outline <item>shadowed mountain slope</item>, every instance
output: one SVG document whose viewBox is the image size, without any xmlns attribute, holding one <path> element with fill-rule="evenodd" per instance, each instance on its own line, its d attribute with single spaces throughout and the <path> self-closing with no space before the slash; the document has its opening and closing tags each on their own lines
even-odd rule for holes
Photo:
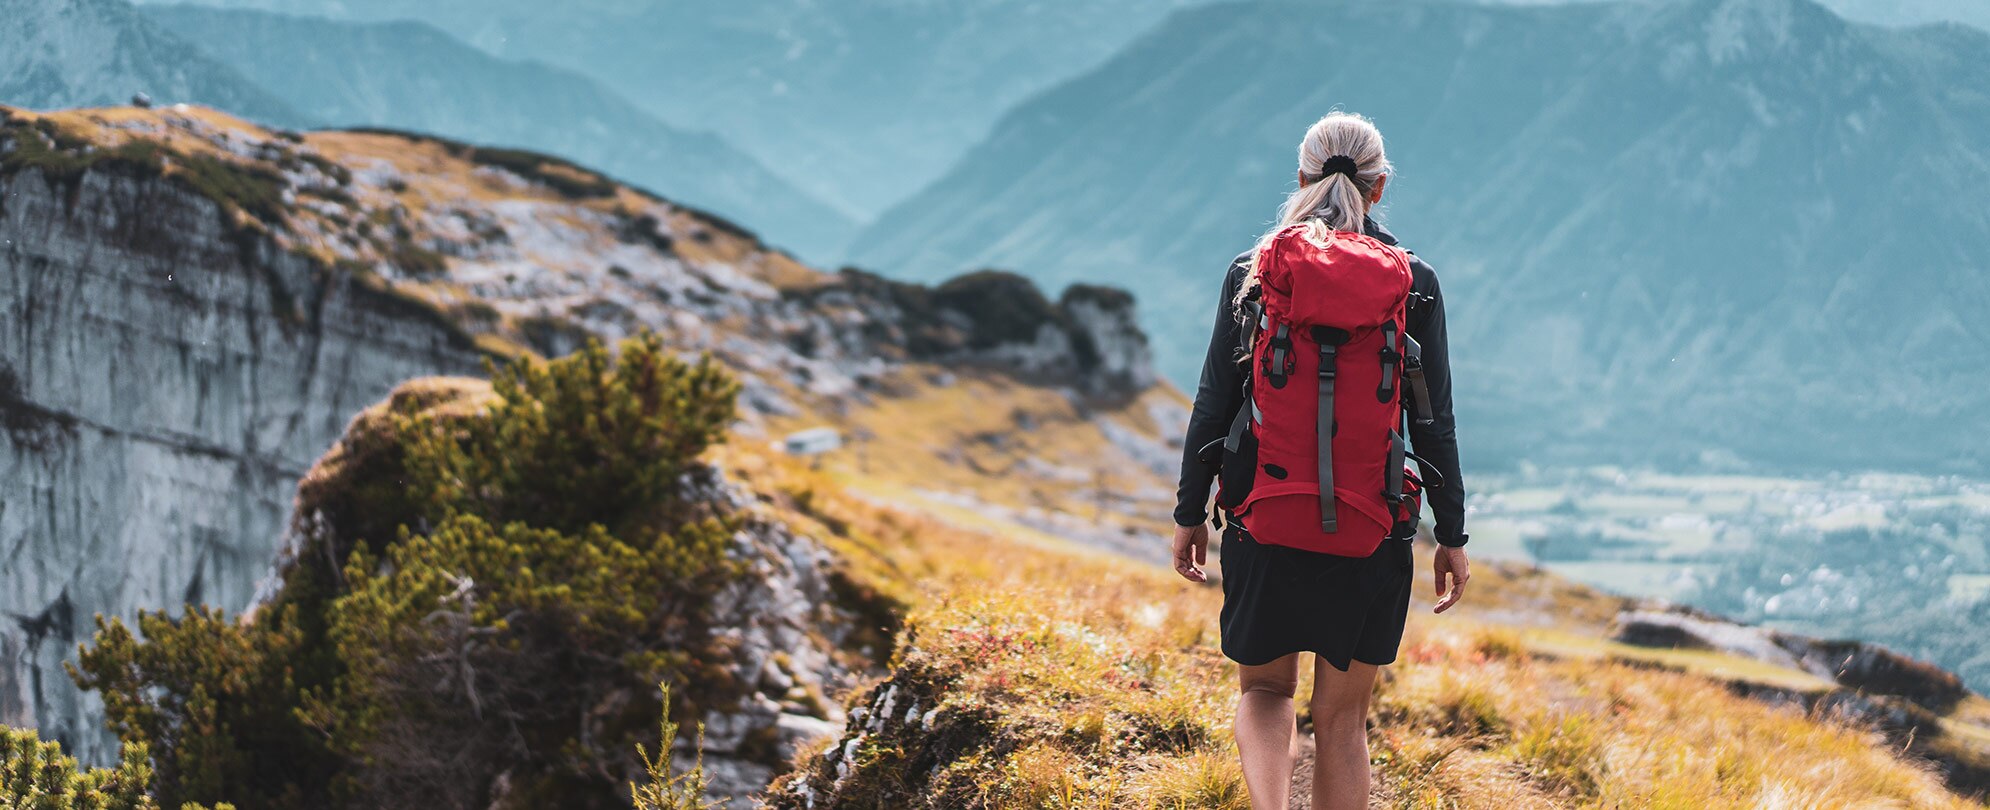
<svg viewBox="0 0 1990 810">
<path fill-rule="evenodd" d="M 148 19 L 123 0 L 0 0 L 0 103 L 39 109 L 124 103 L 142 91 L 161 103 L 194 103 L 219 107 L 271 124 L 294 126 L 308 122 L 307 117 L 228 65 L 207 56 Z"/>
<path fill-rule="evenodd" d="M 1128 284 L 1139 297 L 1165 373 L 1192 380 L 1223 266 L 1262 229 L 1293 180 L 1293 143 L 1311 120 L 1335 106 L 1374 117 L 1400 170 L 1386 202 L 1391 227 L 1444 278 L 1464 418 L 1480 457 L 1663 462 L 1744 457 L 1786 464 L 1843 463 L 1977 470 L 1983 438 L 1952 430 L 1990 417 L 1990 402 L 1978 386 L 1990 334 L 1977 313 L 1990 296 L 1990 209 L 1980 203 L 1990 179 L 1990 98 L 1980 88 L 1990 62 L 1990 35 L 1956 26 L 1891 31 L 1847 22 L 1808 0 L 1682 0 L 1671 2 L 1518 8 L 1419 2 L 1242 3 L 1183 12 L 1102 68 L 1020 107 L 945 178 L 885 216 L 853 246 L 854 262 L 919 277 L 979 266 L 1021 267 L 1047 283 L 1083 278 Z M 1935 447 L 1905 437 L 1941 434 L 1960 444 Z"/>
</svg>

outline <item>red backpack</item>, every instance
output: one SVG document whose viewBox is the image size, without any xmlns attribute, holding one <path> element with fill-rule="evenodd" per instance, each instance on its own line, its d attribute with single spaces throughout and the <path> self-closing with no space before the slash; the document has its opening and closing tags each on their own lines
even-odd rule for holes
<svg viewBox="0 0 1990 810">
<path fill-rule="evenodd" d="M 1406 468 L 1403 383 L 1410 382 L 1421 420 L 1429 419 L 1418 348 L 1406 333 L 1406 311 L 1413 280 L 1409 257 L 1403 250 L 1358 233 L 1337 231 L 1315 243 L 1303 224 L 1281 231 L 1257 256 L 1258 292 L 1245 306 L 1244 344 L 1250 348 L 1245 401 L 1224 444 L 1226 452 L 1219 498 L 1257 541 L 1344 556 L 1367 557 L 1405 522 L 1413 530 L 1420 505 L 1420 482 Z"/>
</svg>

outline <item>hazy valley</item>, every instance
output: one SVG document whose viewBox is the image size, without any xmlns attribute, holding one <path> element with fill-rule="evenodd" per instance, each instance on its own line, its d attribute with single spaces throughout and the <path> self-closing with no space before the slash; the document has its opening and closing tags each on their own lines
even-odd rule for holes
<svg viewBox="0 0 1990 810">
<path fill-rule="evenodd" d="M 1968 479 L 1876 474 L 1803 479 L 1740 475 L 1683 476 L 1615 469 L 1553 470 L 1531 469 L 1482 478 L 1474 510 L 1474 546 L 1487 554 L 1528 561 L 1609 591 L 1666 598 L 1744 620 L 1826 637 L 1867 639 L 1940 663 L 1981 689 L 1990 687 L 1990 658 L 1977 638 L 1956 628 L 1981 626 L 1990 607 L 1990 552 L 1981 541 L 1990 512 L 1990 486 Z"/>
</svg>

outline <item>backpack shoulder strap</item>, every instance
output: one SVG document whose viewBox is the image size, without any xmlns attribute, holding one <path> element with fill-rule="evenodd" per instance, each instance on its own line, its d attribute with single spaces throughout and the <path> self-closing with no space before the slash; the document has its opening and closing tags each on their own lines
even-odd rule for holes
<svg viewBox="0 0 1990 810">
<path fill-rule="evenodd" d="M 1240 361 L 1243 366 L 1243 398 L 1223 443 L 1226 452 L 1235 453 L 1240 449 L 1243 436 L 1249 425 L 1256 407 L 1252 395 L 1251 375 L 1254 367 L 1252 358 L 1257 330 L 1262 327 L 1263 306 L 1258 290 L 1253 289 L 1247 296 L 1242 305 L 1243 324 L 1240 330 Z"/>
</svg>

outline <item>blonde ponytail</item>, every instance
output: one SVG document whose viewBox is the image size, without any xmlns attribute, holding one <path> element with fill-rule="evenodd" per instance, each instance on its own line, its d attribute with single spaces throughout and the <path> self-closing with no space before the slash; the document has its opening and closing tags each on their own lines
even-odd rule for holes
<svg viewBox="0 0 1990 810">
<path fill-rule="evenodd" d="M 1354 113 L 1333 112 L 1311 125 L 1299 147 L 1299 169 L 1306 181 L 1282 203 L 1276 224 L 1261 236 L 1252 252 L 1244 283 L 1240 286 L 1236 301 L 1240 305 L 1259 282 L 1257 258 L 1278 234 L 1293 225 L 1305 223 L 1307 239 L 1318 241 L 1334 230 L 1360 232 L 1370 207 L 1370 195 L 1378 182 L 1392 171 L 1379 131 L 1368 118 Z M 1352 159 L 1355 169 L 1352 175 L 1338 171 L 1328 174 L 1327 163 L 1338 155 Z"/>
</svg>

